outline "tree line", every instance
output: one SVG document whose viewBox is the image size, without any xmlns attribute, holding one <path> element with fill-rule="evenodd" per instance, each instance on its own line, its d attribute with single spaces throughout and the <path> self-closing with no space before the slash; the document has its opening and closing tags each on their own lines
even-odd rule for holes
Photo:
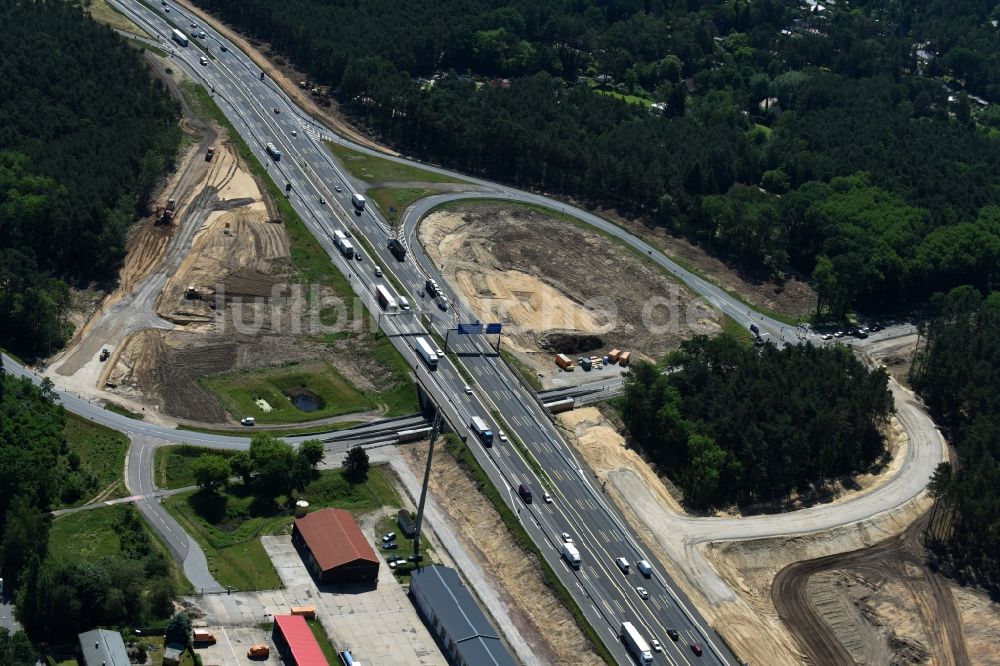
<svg viewBox="0 0 1000 666">
<path fill-rule="evenodd" d="M 65 318 L 70 304 L 69 285 L 109 280 L 124 255 L 126 232 L 137 215 L 145 212 L 149 196 L 165 169 L 172 163 L 180 139 L 179 108 L 160 81 L 152 79 L 136 50 L 110 28 L 88 20 L 79 4 L 69 2 L 0 0 L 0 18 L 6 31 L 0 43 L 0 183 L 0 343 L 25 355 L 46 354 L 59 348 L 70 332 Z"/>
<path fill-rule="evenodd" d="M 696 508 L 752 504 L 784 497 L 793 490 L 806 491 L 832 478 L 866 469 L 886 451 L 881 430 L 894 410 L 884 370 L 867 371 L 845 346 L 817 347 L 807 344 L 778 348 L 771 344 L 751 347 L 725 334 L 714 338 L 699 336 L 685 342 L 659 366 L 643 362 L 635 363 L 626 377 L 620 411 L 631 443 L 684 492 L 685 501 Z"/>
<path fill-rule="evenodd" d="M 992 167 L 1000 157 L 1000 110 L 976 108 L 968 93 L 1000 102 L 997 31 L 988 22 L 997 12 L 985 2 L 961 3 L 871 0 L 812 13 L 778 1 L 702 0 L 579 1 L 473 0 L 395 4 L 382 0 L 342 3 L 290 0 L 278 7 L 264 0 L 199 0 L 199 4 L 273 46 L 314 79 L 335 86 L 345 111 L 357 122 L 402 151 L 465 171 L 615 209 L 690 237 L 745 270 L 781 279 L 791 272 L 814 276 L 820 314 L 841 317 L 854 307 L 884 309 L 917 304 L 942 287 L 994 283 L 1000 243 L 994 207 L 1000 204 L 1000 174 Z M 662 115 L 603 93 L 616 91 L 663 103 Z M 930 40 L 937 56 L 925 67 L 918 57 L 917 40 Z M 509 77 L 509 86 L 485 83 L 491 77 Z M 418 79 L 437 73 L 445 75 L 430 85 Z"/>
<path fill-rule="evenodd" d="M 963 287 L 936 296 L 931 303 L 932 317 L 920 328 L 924 343 L 911 369 L 911 380 L 957 452 L 957 464 L 941 463 L 933 478 L 930 489 L 937 496 L 945 530 L 933 529 L 930 536 L 940 564 L 952 574 L 1000 590 L 1000 292 L 994 292 L 985 298 L 975 289 Z"/>
</svg>

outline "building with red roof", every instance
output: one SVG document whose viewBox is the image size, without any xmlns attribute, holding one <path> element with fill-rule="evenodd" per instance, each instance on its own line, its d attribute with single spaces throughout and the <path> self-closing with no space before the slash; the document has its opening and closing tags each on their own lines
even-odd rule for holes
<svg viewBox="0 0 1000 666">
<path fill-rule="evenodd" d="M 303 617 L 295 615 L 275 615 L 272 638 L 285 663 L 294 666 L 330 666 L 323 653 L 312 631 Z"/>
<path fill-rule="evenodd" d="M 292 533 L 292 541 L 299 550 L 309 570 L 319 583 L 345 583 L 376 582 L 380 561 L 377 554 L 363 534 L 350 512 L 341 509 L 327 508 L 306 515 L 295 520 Z"/>
</svg>

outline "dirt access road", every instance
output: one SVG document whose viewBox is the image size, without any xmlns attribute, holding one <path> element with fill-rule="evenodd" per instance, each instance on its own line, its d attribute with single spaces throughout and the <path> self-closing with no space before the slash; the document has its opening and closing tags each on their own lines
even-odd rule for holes
<svg viewBox="0 0 1000 666">
<path fill-rule="evenodd" d="M 770 594 L 780 617 L 815 664 L 917 663 L 927 661 L 938 665 L 972 666 L 973 662 L 965 645 L 961 617 L 947 581 L 926 567 L 926 555 L 919 539 L 928 522 L 926 514 L 901 533 L 870 547 L 793 564 L 781 570 L 775 578 Z"/>
<path fill-rule="evenodd" d="M 574 356 L 608 351 L 613 348 L 632 351 L 634 356 L 657 359 L 696 333 L 711 334 L 721 331 L 721 317 L 716 311 L 647 262 L 598 233 L 528 208 L 495 204 L 471 204 L 459 210 L 434 211 L 420 222 L 419 237 L 429 256 L 482 321 L 501 321 L 504 325 L 504 346 L 533 367 L 549 385 L 594 378 L 578 368 L 573 374 L 559 371 L 552 358 L 556 352 Z"/>
</svg>

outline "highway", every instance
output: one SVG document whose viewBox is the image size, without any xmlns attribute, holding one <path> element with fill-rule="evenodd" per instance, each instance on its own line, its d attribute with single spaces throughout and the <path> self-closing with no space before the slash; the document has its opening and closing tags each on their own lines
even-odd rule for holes
<svg viewBox="0 0 1000 666">
<path fill-rule="evenodd" d="M 428 210 L 444 201 L 489 196 L 545 206 L 571 214 L 644 253 L 736 321 L 755 324 L 779 344 L 803 333 L 751 310 L 723 290 L 680 267 L 652 247 L 610 223 L 584 211 L 541 196 L 419 164 L 420 168 L 456 176 L 479 187 L 482 192 L 445 194 L 420 201 L 402 215 L 402 238 L 409 250 L 406 260 L 398 263 L 386 249 L 386 242 L 394 233 L 371 206 L 356 215 L 348 199 L 354 186 L 319 139 L 332 134 L 294 106 L 273 82 L 263 79 L 256 65 L 202 21 L 170 3 L 170 14 L 154 13 L 139 2 L 112 0 L 112 4 L 160 39 L 160 46 L 174 51 L 174 60 L 214 93 L 218 104 L 280 186 L 291 184 L 290 201 L 402 355 L 412 364 L 419 385 L 440 406 L 452 427 L 467 439 L 470 447 L 573 596 L 619 663 L 633 663 L 617 636 L 621 620 L 630 620 L 648 638 L 657 637 L 666 651 L 654 657 L 658 664 L 735 664 L 739 662 L 605 499 L 599 483 L 588 476 L 536 397 L 481 338 L 448 333 L 459 321 L 473 321 L 415 241 L 415 225 Z M 129 419 L 56 388 L 66 409 L 137 437 L 177 440 L 177 431 Z M 433 372 L 415 354 L 412 338 L 429 330 L 448 340 L 472 379 L 470 392 L 460 371 L 446 357 Z M 467 426 L 473 416 L 480 416 L 519 439 L 538 465 L 532 465 L 512 443 L 496 442 L 492 448 L 482 447 Z M 377 282 L 396 292 L 395 282 L 415 306 L 410 313 L 382 314 L 372 292 Z M 362 262 L 345 259 L 334 247 L 331 234 L 339 228 L 367 241 Z M 233 448 L 247 446 L 250 439 L 185 431 L 183 441 L 201 446 Z M 580 548 L 584 565 L 573 572 L 559 557 L 560 532 L 570 531 Z M 420 293 L 426 277 L 436 278 L 453 304 L 445 312 Z M 209 34 L 185 48 L 167 41 L 174 25 L 189 34 L 192 21 Z M 352 435 L 383 436 L 387 425 L 373 424 L 351 430 Z M 536 502 L 525 505 L 515 491 L 522 482 L 534 487 Z M 633 564 L 640 559 L 647 559 L 655 569 L 653 579 L 642 578 Z M 272 141 L 282 152 L 281 161 L 272 161 L 263 148 Z M 376 279 L 371 250 L 392 280 Z M 389 157 L 336 138 L 353 149 L 407 164 L 409 160 Z M 618 556 L 627 558 L 633 566 L 626 576 L 613 563 Z M 143 495 L 143 481 L 130 474 L 130 489 Z M 208 47 L 211 56 L 207 65 L 198 64 L 202 52 L 196 44 Z M 555 500 L 550 504 L 540 501 L 543 488 L 550 487 Z M 687 644 L 700 642 L 706 650 L 699 659 Z M 667 637 L 667 628 L 675 628 L 682 637 L 676 644 Z M 648 588 L 649 598 L 643 601 L 634 589 L 638 584 Z M 5 356 L 5 367 L 15 374 L 24 371 Z M 337 432 L 330 441 L 351 437 Z M 546 479 L 540 479 L 533 469 L 543 469 Z"/>
</svg>

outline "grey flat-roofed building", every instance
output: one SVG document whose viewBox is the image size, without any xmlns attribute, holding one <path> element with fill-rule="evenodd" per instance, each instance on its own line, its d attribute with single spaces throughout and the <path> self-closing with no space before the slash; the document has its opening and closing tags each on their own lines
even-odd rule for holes
<svg viewBox="0 0 1000 666">
<path fill-rule="evenodd" d="M 515 666 L 515 662 L 507 651 L 494 628 L 461 581 L 457 571 L 437 564 L 416 570 L 411 575 L 410 593 L 419 611 L 446 651 L 452 662 L 460 666 Z"/>
<path fill-rule="evenodd" d="M 122 636 L 119 632 L 100 629 L 96 629 L 78 635 L 83 666 L 131 666 Z"/>
</svg>

